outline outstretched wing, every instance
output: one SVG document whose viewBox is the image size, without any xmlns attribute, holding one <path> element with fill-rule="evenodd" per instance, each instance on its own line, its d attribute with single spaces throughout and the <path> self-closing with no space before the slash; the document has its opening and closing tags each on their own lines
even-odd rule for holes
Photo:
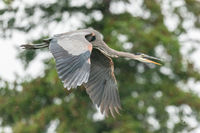
<svg viewBox="0 0 200 133">
<path fill-rule="evenodd" d="M 49 48 L 54 57 L 56 61 L 56 66 L 59 77 L 62 81 L 64 83 L 64 87 L 69 89 L 71 88 L 75 88 L 83 83 L 85 83 L 88 81 L 90 69 L 90 57 L 92 49 L 92 44 L 86 40 L 85 36 L 92 33 L 81 31 L 83 32 L 74 32 L 63 34 L 61 34 L 54 36 L 50 42 L 50 44 Z"/>
<path fill-rule="evenodd" d="M 91 56 L 91 66 L 89 79 L 87 83 L 83 84 L 85 86 L 86 90 L 86 91 L 89 95 L 93 103 L 98 105 L 96 106 L 100 107 L 100 109 L 103 114 L 104 111 L 107 116 L 109 112 L 109 110 L 114 118 L 114 112 L 120 113 L 118 112 L 120 111 L 117 110 L 121 108 L 119 95 L 117 87 L 117 83 L 114 74 L 114 66 L 111 58 L 110 58 L 106 56 L 98 50 L 97 49 L 93 49 Z"/>
</svg>

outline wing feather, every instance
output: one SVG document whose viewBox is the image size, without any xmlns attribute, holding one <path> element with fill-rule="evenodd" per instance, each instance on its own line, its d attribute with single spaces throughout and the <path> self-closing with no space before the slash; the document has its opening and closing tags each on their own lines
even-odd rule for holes
<svg viewBox="0 0 200 133">
<path fill-rule="evenodd" d="M 87 82 L 89 78 L 90 70 L 90 62 L 87 61 L 90 59 L 91 51 L 92 44 L 85 39 L 86 34 L 90 34 L 92 33 L 82 31 L 84 32 L 77 32 L 79 33 L 73 32 L 64 34 L 60 34 L 53 37 L 51 40 L 49 48 L 54 57 L 56 61 L 56 66 L 58 73 L 59 77 L 62 81 L 64 85 L 64 87 L 69 89 L 71 88 L 75 88 Z"/>
<path fill-rule="evenodd" d="M 114 118 L 114 112 L 115 112 L 119 113 L 119 109 L 121 108 L 119 95 L 117 87 L 117 84 L 113 73 L 114 69 L 113 66 L 112 59 L 106 56 L 98 50 L 97 49 L 93 49 L 91 56 L 91 63 L 90 74 L 88 82 L 83 85 L 86 87 L 86 91 L 89 95 L 93 103 L 98 105 L 96 106 L 100 107 L 100 109 L 102 113 L 105 112 L 106 116 L 110 113 Z"/>
</svg>

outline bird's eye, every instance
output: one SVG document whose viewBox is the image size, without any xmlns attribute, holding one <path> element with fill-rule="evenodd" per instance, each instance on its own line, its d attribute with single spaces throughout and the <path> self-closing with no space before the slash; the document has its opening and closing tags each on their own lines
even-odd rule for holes
<svg viewBox="0 0 200 133">
<path fill-rule="evenodd" d="M 90 42 L 97 40 L 96 39 L 95 35 L 91 34 L 89 34 L 84 37 Z"/>
</svg>

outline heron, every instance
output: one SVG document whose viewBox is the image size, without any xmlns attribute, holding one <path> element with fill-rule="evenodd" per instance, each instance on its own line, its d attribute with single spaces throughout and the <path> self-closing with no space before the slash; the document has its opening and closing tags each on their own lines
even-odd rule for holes
<svg viewBox="0 0 200 133">
<path fill-rule="evenodd" d="M 48 47 L 54 58 L 56 63 L 56 67 L 58 75 L 62 82 L 65 88 L 69 90 L 72 88 L 76 88 L 82 85 L 86 88 L 86 91 L 93 103 L 99 107 L 102 114 L 104 113 L 107 117 L 110 113 L 114 118 L 116 113 L 120 114 L 121 107 L 119 94 L 118 90 L 117 83 L 114 73 L 114 64 L 112 58 L 124 57 L 140 61 L 141 62 L 152 63 L 158 65 L 160 65 L 159 61 L 161 61 L 160 59 L 152 56 L 147 55 L 142 53 L 136 54 L 125 52 L 115 50 L 111 48 L 103 41 L 103 37 L 101 33 L 96 30 L 92 28 L 87 28 L 74 31 L 57 34 L 50 38 L 43 40 L 43 43 L 34 45 L 30 43 L 21 45 L 22 48 L 27 49 L 38 49 Z"/>
</svg>

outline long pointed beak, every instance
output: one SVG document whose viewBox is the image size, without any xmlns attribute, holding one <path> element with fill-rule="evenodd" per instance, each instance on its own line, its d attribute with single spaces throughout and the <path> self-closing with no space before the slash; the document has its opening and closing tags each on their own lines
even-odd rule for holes
<svg viewBox="0 0 200 133">
<path fill-rule="evenodd" d="M 144 55 L 144 57 L 142 57 L 142 61 L 144 62 L 151 63 L 158 65 L 163 65 L 161 64 L 162 60 L 161 59 L 147 55 Z M 159 62 L 160 62 L 160 63 L 159 64 Z"/>
<path fill-rule="evenodd" d="M 159 63 L 148 59 L 144 59 L 144 61 L 148 63 L 152 63 L 158 65 L 162 65 Z"/>
</svg>

